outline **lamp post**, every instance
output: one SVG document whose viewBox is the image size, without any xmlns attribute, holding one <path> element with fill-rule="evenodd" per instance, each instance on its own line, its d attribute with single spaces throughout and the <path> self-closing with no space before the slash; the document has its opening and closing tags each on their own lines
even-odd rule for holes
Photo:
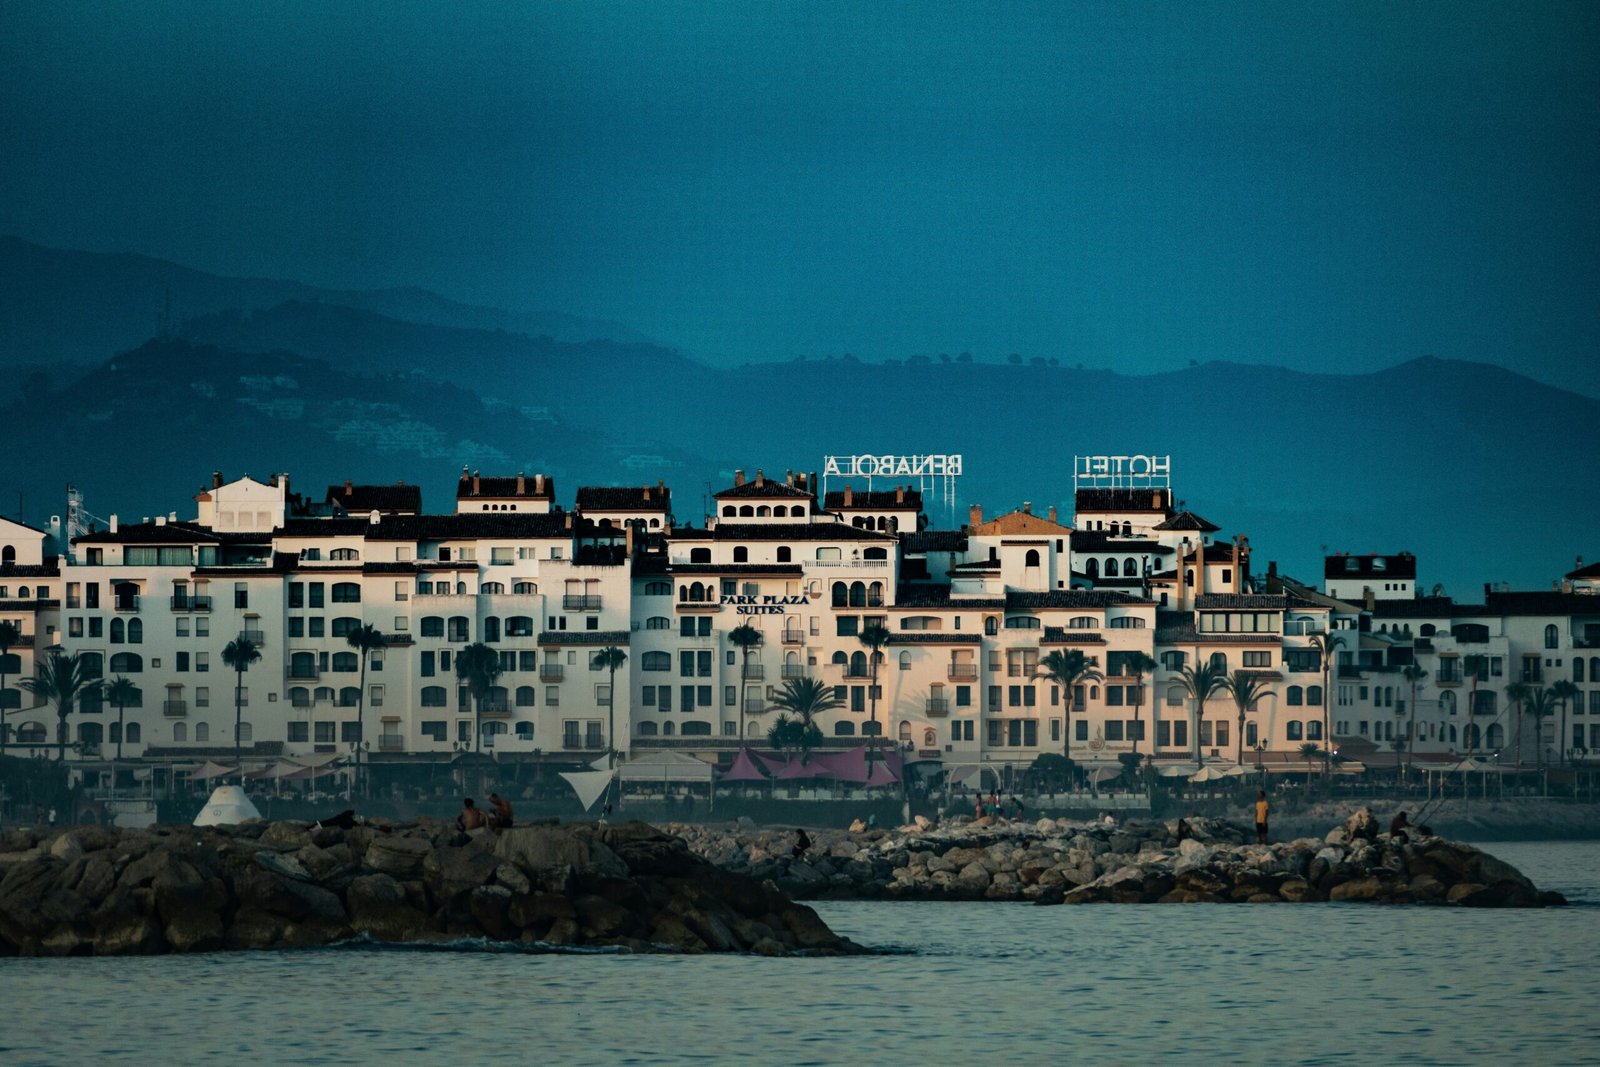
<svg viewBox="0 0 1600 1067">
<path fill-rule="evenodd" d="M 1261 787 L 1264 788 L 1265 782 L 1263 759 L 1264 750 L 1266 746 L 1264 742 L 1258 740 L 1253 747 L 1255 749 L 1258 774 L 1261 780 Z"/>
<path fill-rule="evenodd" d="M 370 748 L 369 742 L 362 740 L 349 742 L 349 750 L 355 764 L 355 770 L 349 795 L 352 799 L 360 789 L 364 759 L 364 755 Z"/>
</svg>

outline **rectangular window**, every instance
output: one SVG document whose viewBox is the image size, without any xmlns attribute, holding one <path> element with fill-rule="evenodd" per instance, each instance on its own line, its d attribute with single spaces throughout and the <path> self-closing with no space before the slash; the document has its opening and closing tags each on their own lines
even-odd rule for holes
<svg viewBox="0 0 1600 1067">
<path fill-rule="evenodd" d="M 697 674 L 701 677 L 709 677 L 712 673 L 712 653 L 709 651 L 701 651 L 696 654 L 697 664 Z"/>
<path fill-rule="evenodd" d="M 321 616 L 313 616 L 309 618 L 309 636 L 313 638 L 319 638 L 325 636 L 325 618 Z"/>
<path fill-rule="evenodd" d="M 695 695 L 696 687 L 692 685 L 684 685 L 680 687 L 680 706 L 682 711 L 686 713 L 694 711 L 695 705 Z"/>
<path fill-rule="evenodd" d="M 175 670 L 179 672 L 188 672 L 190 668 L 190 654 L 186 651 L 179 651 L 176 653 L 175 666 Z"/>
<path fill-rule="evenodd" d="M 673 711 L 673 690 L 671 686 L 663 685 L 658 687 L 659 709 L 662 713 Z"/>
<path fill-rule="evenodd" d="M 447 734 L 447 724 L 441 720 L 428 720 L 420 723 L 420 731 L 422 736 L 437 742 L 445 742 Z"/>
<path fill-rule="evenodd" d="M 385 687 L 382 685 L 371 685 L 369 688 L 369 706 L 376 708 L 383 706 L 384 700 L 384 691 Z"/>
<path fill-rule="evenodd" d="M 972 703 L 972 686 L 968 685 L 957 685 L 955 688 L 955 702 L 957 707 L 970 707 Z"/>
<path fill-rule="evenodd" d="M 420 652 L 419 669 L 421 677 L 431 677 L 435 676 L 435 656 L 433 651 L 424 651 Z"/>
<path fill-rule="evenodd" d="M 357 742 L 361 740 L 361 724 L 357 722 L 343 722 L 339 724 L 340 726 L 340 741 L 347 743 Z"/>
<path fill-rule="evenodd" d="M 1271 667 L 1271 653 L 1266 651 L 1244 651 L 1243 656 L 1243 666 L 1247 668 L 1255 667 L 1262 668 Z"/>
<path fill-rule="evenodd" d="M 1122 686 L 1111 685 L 1105 687 L 1105 702 L 1107 706 L 1115 706 L 1119 707 L 1123 705 L 1124 689 Z M 1110 740 L 1109 733 L 1106 738 Z"/>
<path fill-rule="evenodd" d="M 1082 718 L 1074 722 L 1074 740 L 1079 741 L 1088 741 L 1088 722 Z"/>
<path fill-rule="evenodd" d="M 304 636 L 305 630 L 305 619 L 301 616 L 293 616 L 288 619 L 288 636 L 292 638 L 300 638 Z"/>
<path fill-rule="evenodd" d="M 681 651 L 679 660 L 680 672 L 680 677 L 694 677 L 694 663 L 695 655 L 693 651 Z"/>
<path fill-rule="evenodd" d="M 990 747 L 999 747 L 1001 744 L 1001 736 L 1002 722 L 999 720 L 990 720 L 987 725 L 987 742 Z"/>
<path fill-rule="evenodd" d="M 315 743 L 320 744 L 332 744 L 335 740 L 335 722 L 325 720 L 316 722 L 314 727 Z"/>
<path fill-rule="evenodd" d="M 323 582 L 313 582 L 309 584 L 309 607 L 314 608 L 321 608 L 325 606 L 325 587 Z"/>
<path fill-rule="evenodd" d="M 1157 723 L 1156 736 L 1156 744 L 1158 748 L 1165 748 L 1170 747 L 1171 741 L 1171 722 L 1164 720 Z"/>
<path fill-rule="evenodd" d="M 236 582 L 234 590 L 234 607 L 237 609 L 245 609 L 249 607 L 248 587 L 246 582 Z"/>
<path fill-rule="evenodd" d="M 724 687 L 724 705 L 730 707 L 736 705 L 738 701 L 737 696 L 737 686 L 728 685 Z"/>
<path fill-rule="evenodd" d="M 837 616 L 836 621 L 836 635 L 843 637 L 853 637 L 859 634 L 859 616 Z"/>
<path fill-rule="evenodd" d="M 866 691 L 864 686 L 850 686 L 850 710 L 853 712 L 864 712 L 866 709 Z"/>
<path fill-rule="evenodd" d="M 186 618 L 179 618 L 175 620 L 175 632 L 177 637 L 187 637 L 190 631 L 189 620 Z M 73 635 L 81 637 L 81 633 Z"/>
<path fill-rule="evenodd" d="M 195 671 L 202 673 L 209 671 L 209 653 L 204 651 L 199 651 L 194 654 Z"/>
<path fill-rule="evenodd" d="M 546 687 L 546 695 L 545 702 L 546 706 L 553 707 L 559 706 L 559 701 L 560 691 L 559 686 L 550 685 Z"/>
<path fill-rule="evenodd" d="M 98 638 L 103 637 L 103 620 L 97 617 L 93 617 L 88 620 L 89 624 L 89 638 Z"/>
<path fill-rule="evenodd" d="M 287 740 L 292 743 L 302 743 L 309 740 L 309 724 L 304 721 L 293 721 L 288 723 Z"/>
<path fill-rule="evenodd" d="M 1187 721 L 1179 719 L 1173 722 L 1173 742 L 1176 747 L 1183 747 L 1188 745 L 1189 741 L 1188 737 L 1189 725 Z"/>
<path fill-rule="evenodd" d="M 696 618 L 693 616 L 685 616 L 680 619 L 680 636 L 687 637 L 691 637 L 695 636 L 695 626 Z"/>
<path fill-rule="evenodd" d="M 697 687 L 696 692 L 696 698 L 698 706 L 705 707 L 711 707 L 713 704 L 713 687 L 708 685 L 702 685 Z"/>
<path fill-rule="evenodd" d="M 641 705 L 645 707 L 654 707 L 656 698 L 656 687 L 652 685 L 646 685 L 641 687 Z"/>
<path fill-rule="evenodd" d="M 195 688 L 195 703 L 197 708 L 205 707 L 209 707 L 209 687 L 201 686 Z"/>
<path fill-rule="evenodd" d="M 1216 745 L 1224 748 L 1230 744 L 1230 725 L 1226 720 L 1216 722 Z"/>
<path fill-rule="evenodd" d="M 1105 724 L 1104 734 L 1106 742 L 1119 742 L 1123 740 L 1123 722 L 1120 720 L 1107 720 Z"/>
<path fill-rule="evenodd" d="M 69 619 L 68 626 L 69 636 L 75 638 L 82 638 L 84 631 L 84 625 L 82 617 L 73 617 Z M 184 636 L 187 632 L 186 620 L 178 620 L 182 629 L 178 636 Z"/>
<path fill-rule="evenodd" d="M 288 607 L 292 609 L 304 607 L 305 597 L 304 583 L 300 582 L 293 582 L 289 584 Z"/>
</svg>

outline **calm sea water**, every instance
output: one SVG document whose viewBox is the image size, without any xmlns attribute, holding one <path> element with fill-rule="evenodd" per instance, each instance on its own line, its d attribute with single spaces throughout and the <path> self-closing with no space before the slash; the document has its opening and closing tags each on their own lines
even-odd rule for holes
<svg viewBox="0 0 1600 1067">
<path fill-rule="evenodd" d="M 817 1063 L 1035 1063 L 1094 1057 L 1107 1064 L 1143 1063 L 1174 1055 L 1251 1063 L 1479 1063 L 1508 1059 L 1534 1064 L 1600 1062 L 1600 1017 L 1593 992 L 1600 949 L 1600 843 L 1495 844 L 1489 849 L 1575 901 L 1573 908 L 1525 912 L 1331 905 L 1034 907 L 991 904 L 836 903 L 818 909 L 835 928 L 893 955 L 837 960 L 546 954 L 356 947 L 284 953 L 118 960 L 0 960 L 0 1064 L 294 1062 L 654 1064 L 692 1062 Z"/>
</svg>

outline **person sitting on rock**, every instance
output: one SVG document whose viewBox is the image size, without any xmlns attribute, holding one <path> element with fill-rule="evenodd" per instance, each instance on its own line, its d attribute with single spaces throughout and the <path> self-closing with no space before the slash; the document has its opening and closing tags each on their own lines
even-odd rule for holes
<svg viewBox="0 0 1600 1067">
<path fill-rule="evenodd" d="M 1402 810 L 1393 817 L 1388 831 L 1391 837 L 1403 842 L 1409 842 L 1409 835 L 1407 831 L 1411 828 L 1406 811 Z"/>
<path fill-rule="evenodd" d="M 803 828 L 800 828 L 796 830 L 797 838 L 792 850 L 792 854 L 795 859 L 801 859 L 811 846 L 811 840 Z"/>
<path fill-rule="evenodd" d="M 507 829 L 512 827 L 514 822 L 514 815 L 512 807 L 507 800 L 496 793 L 490 793 L 491 811 L 489 818 L 489 825 L 496 829 Z"/>
<path fill-rule="evenodd" d="M 488 819 L 482 811 L 476 807 L 473 798 L 467 797 L 464 801 L 463 809 L 456 820 L 457 829 L 465 833 L 488 826 Z"/>
<path fill-rule="evenodd" d="M 1191 827 L 1186 818 L 1180 817 L 1177 824 L 1176 833 L 1178 843 L 1191 839 L 1192 835 Z"/>
</svg>

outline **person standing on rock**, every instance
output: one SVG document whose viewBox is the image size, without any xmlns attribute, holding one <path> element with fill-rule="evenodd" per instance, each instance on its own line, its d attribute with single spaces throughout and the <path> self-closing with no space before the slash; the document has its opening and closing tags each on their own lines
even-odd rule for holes
<svg viewBox="0 0 1600 1067">
<path fill-rule="evenodd" d="M 1257 798 L 1254 805 L 1257 842 L 1260 846 L 1268 844 L 1270 805 L 1264 790 L 1258 790 Z"/>
<path fill-rule="evenodd" d="M 974 816 L 976 820 L 980 820 L 984 818 L 986 814 L 984 798 L 980 791 L 977 795 L 975 801 Z"/>
</svg>

